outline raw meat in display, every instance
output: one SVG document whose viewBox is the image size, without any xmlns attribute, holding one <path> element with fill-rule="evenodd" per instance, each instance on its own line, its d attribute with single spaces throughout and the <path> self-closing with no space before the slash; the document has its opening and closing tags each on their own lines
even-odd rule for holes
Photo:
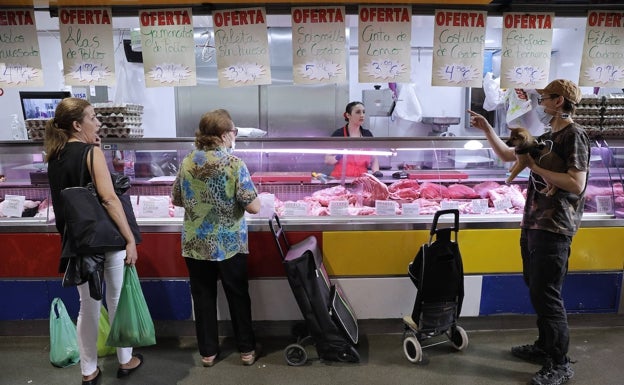
<svg viewBox="0 0 624 385">
<path fill-rule="evenodd" d="M 488 191 L 488 195 L 489 199 L 493 202 L 500 200 L 508 197 L 513 207 L 518 208 L 524 208 L 525 204 L 525 198 L 519 186 L 514 184 L 512 185 L 499 185 L 499 187 Z"/>
<path fill-rule="evenodd" d="M 420 188 L 420 197 L 428 199 L 438 199 L 449 198 L 449 192 L 447 187 L 442 185 L 430 182 L 424 182 Z"/>
<path fill-rule="evenodd" d="M 390 194 L 387 186 L 374 176 L 364 172 L 360 177 L 356 178 L 351 182 L 354 187 L 354 192 L 357 196 L 361 194 L 362 200 L 362 204 L 368 206 L 374 206 L 376 200 L 386 200 L 389 198 Z"/>
<path fill-rule="evenodd" d="M 390 194 L 389 198 L 395 200 L 407 200 L 409 201 L 417 199 L 420 197 L 420 193 L 417 189 L 409 188 L 404 188 L 391 193 Z"/>
<path fill-rule="evenodd" d="M 492 181 L 488 181 L 477 184 L 473 187 L 474 191 L 482 198 L 485 199 L 489 197 L 488 192 L 493 189 L 497 188 L 501 186 L 499 183 Z"/>
<path fill-rule="evenodd" d="M 453 184 L 448 187 L 448 191 L 450 199 L 475 199 L 481 196 L 475 192 L 475 190 L 468 186 L 463 185 L 459 184 Z"/>
<path fill-rule="evenodd" d="M 391 193 L 398 192 L 399 190 L 408 189 L 412 189 L 417 190 L 420 188 L 419 184 L 416 180 L 412 179 L 405 179 L 392 183 L 392 184 L 388 186 L 388 191 Z"/>
<path fill-rule="evenodd" d="M 329 202 L 339 200 L 347 200 L 351 204 L 355 204 L 356 197 L 346 190 L 344 186 L 339 185 L 333 187 L 320 190 L 313 193 L 312 196 L 303 198 L 305 202 L 319 202 L 322 206 L 327 207 L 329 206 Z"/>
</svg>

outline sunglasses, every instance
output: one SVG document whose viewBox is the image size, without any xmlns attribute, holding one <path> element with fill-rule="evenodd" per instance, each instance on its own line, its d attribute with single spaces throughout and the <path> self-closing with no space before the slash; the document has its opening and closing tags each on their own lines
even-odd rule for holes
<svg viewBox="0 0 624 385">
<path fill-rule="evenodd" d="M 543 101 L 544 100 L 550 100 L 555 99 L 559 97 L 559 95 L 552 95 L 548 97 L 543 97 L 541 96 L 537 98 L 538 105 L 539 103 L 540 105 Z"/>
</svg>

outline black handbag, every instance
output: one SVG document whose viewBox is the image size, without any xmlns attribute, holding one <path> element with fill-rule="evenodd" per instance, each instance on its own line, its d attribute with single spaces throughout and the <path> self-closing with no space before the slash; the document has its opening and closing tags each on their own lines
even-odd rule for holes
<svg viewBox="0 0 624 385">
<path fill-rule="evenodd" d="M 87 155 L 90 154 L 92 176 L 93 156 L 92 145 L 85 149 L 82 161 L 80 186 L 65 188 L 60 193 L 64 203 L 64 212 L 66 224 L 64 236 L 69 238 L 73 252 L 77 255 L 87 255 L 102 254 L 109 251 L 120 250 L 124 248 L 127 243 L 101 203 L 99 199 L 94 181 L 83 187 L 84 167 Z M 136 224 L 136 220 L 132 221 Z"/>
</svg>

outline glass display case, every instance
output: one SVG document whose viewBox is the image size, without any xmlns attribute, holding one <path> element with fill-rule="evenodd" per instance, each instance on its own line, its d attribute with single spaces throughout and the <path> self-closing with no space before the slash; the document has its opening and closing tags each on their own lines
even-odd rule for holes
<svg viewBox="0 0 624 385">
<path fill-rule="evenodd" d="M 485 139 L 464 137 L 372 138 L 249 138 L 239 137 L 234 154 L 245 160 L 262 199 L 263 207 L 260 214 L 248 216 L 251 231 L 268 229 L 266 218 L 275 211 L 294 229 L 318 225 L 325 230 L 392 229 L 424 228 L 436 210 L 442 208 L 458 208 L 462 214 L 462 226 L 476 228 L 517 228 L 521 217 L 528 172 L 523 172 L 509 184 L 505 183 L 510 165 L 497 160 Z M 150 231 L 179 230 L 184 212 L 170 204 L 169 195 L 180 162 L 194 147 L 194 138 L 149 139 L 105 138 L 102 144 L 111 171 L 127 174 L 134 182 L 129 191 L 139 223 L 143 229 Z M 0 185 L 0 226 L 4 228 L 18 226 L 25 231 L 54 231 L 54 214 L 50 204 L 42 142 L 35 141 L 0 142 L 0 172 L 3 176 Z M 621 226 L 624 213 L 624 193 L 622 189 L 622 160 L 624 156 L 624 140 L 610 138 L 608 143 L 604 140 L 593 140 L 590 173 L 583 226 Z M 355 177 L 331 176 L 332 166 L 325 164 L 325 157 L 329 154 L 343 160 L 352 156 L 377 157 L 382 175 L 378 177 L 366 176 Z"/>
</svg>

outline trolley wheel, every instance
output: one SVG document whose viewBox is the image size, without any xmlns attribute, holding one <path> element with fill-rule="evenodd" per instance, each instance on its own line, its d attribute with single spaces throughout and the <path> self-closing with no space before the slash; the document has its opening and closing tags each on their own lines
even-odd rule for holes
<svg viewBox="0 0 624 385">
<path fill-rule="evenodd" d="M 352 346 L 349 346 L 349 348 L 344 350 L 344 351 L 339 352 L 337 356 L 338 361 L 342 362 L 351 363 L 359 363 L 360 361 L 360 356 L 356 349 Z"/>
<path fill-rule="evenodd" d="M 466 331 L 460 326 L 455 326 L 451 331 L 450 339 L 454 348 L 460 351 L 465 349 L 469 343 L 468 337 Z"/>
<path fill-rule="evenodd" d="M 284 350 L 284 356 L 287 363 L 291 366 L 299 366 L 304 365 L 307 361 L 307 353 L 304 347 L 298 344 L 292 344 L 287 346 Z"/>
<path fill-rule="evenodd" d="M 403 350 L 406 357 L 409 361 L 413 363 L 417 363 L 421 361 L 423 357 L 422 348 L 418 340 L 414 335 L 410 335 L 403 340 Z"/>
</svg>

